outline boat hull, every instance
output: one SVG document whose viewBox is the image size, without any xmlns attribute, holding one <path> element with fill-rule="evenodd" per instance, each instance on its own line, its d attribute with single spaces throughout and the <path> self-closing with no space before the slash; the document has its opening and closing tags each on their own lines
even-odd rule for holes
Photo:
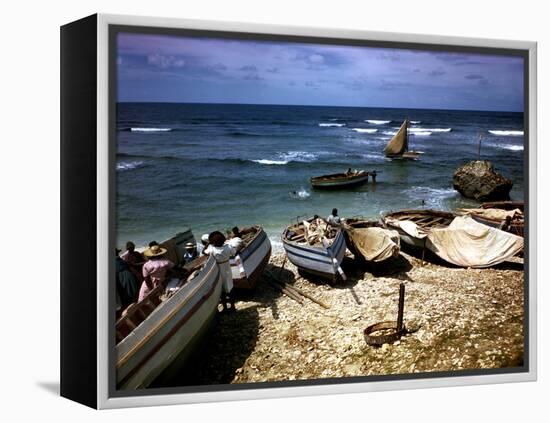
<svg viewBox="0 0 550 423">
<path fill-rule="evenodd" d="M 270 258 L 272 249 L 270 240 L 264 230 L 261 229 L 249 245 L 240 252 L 239 256 L 242 262 L 242 268 L 233 260 L 231 260 L 231 268 L 234 287 L 238 289 L 254 289 L 258 281 Z M 244 275 L 242 271 L 244 269 Z"/>
<path fill-rule="evenodd" d="M 219 268 L 214 258 L 209 258 L 204 267 L 194 279 L 188 282 L 171 297 L 159 305 L 150 316 L 116 346 L 117 388 L 122 390 L 147 388 L 176 358 L 181 362 L 182 358 L 188 357 L 197 345 L 215 315 L 221 294 L 222 287 Z"/>
<path fill-rule="evenodd" d="M 335 280 L 339 274 L 338 269 L 341 264 L 345 254 L 346 248 L 345 237 L 343 231 L 338 232 L 331 246 L 328 247 L 303 245 L 292 242 L 285 239 L 286 231 L 283 235 L 283 246 L 290 262 L 302 271 L 316 275 L 329 280 Z"/>
<path fill-rule="evenodd" d="M 310 182 L 313 188 L 318 189 L 342 189 L 355 187 L 363 184 L 367 182 L 369 177 L 368 173 L 364 173 L 366 174 L 358 177 L 346 179 L 326 180 L 317 180 L 311 179 Z"/>
<path fill-rule="evenodd" d="M 474 213 L 470 214 L 470 215 L 474 220 L 478 222 L 494 228 L 500 229 L 503 222 L 502 220 L 490 219 L 485 218 Z M 506 231 L 507 232 L 523 237 L 524 237 L 524 223 L 514 223 L 514 221 Z"/>
</svg>

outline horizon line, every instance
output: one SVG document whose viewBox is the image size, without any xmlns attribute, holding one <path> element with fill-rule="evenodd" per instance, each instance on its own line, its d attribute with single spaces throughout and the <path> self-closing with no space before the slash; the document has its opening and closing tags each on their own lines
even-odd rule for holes
<svg viewBox="0 0 550 423">
<path fill-rule="evenodd" d="M 457 111 L 472 112 L 489 112 L 512 113 L 525 113 L 525 110 L 502 110 L 480 109 L 441 108 L 422 108 L 400 107 L 378 106 L 354 106 L 332 105 L 291 104 L 273 103 L 254 103 L 210 102 L 192 102 L 170 101 L 121 101 L 117 100 L 116 104 L 123 103 L 161 104 L 166 104 L 213 105 L 235 105 L 258 106 L 274 106 L 287 107 L 291 106 L 296 107 L 326 107 L 349 108 L 381 109 L 398 109 L 421 110 Z"/>
</svg>

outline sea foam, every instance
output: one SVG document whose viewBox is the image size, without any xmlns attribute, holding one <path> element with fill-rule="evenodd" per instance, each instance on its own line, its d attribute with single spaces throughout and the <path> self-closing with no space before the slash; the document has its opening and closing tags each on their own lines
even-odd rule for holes
<svg viewBox="0 0 550 423">
<path fill-rule="evenodd" d="M 391 120 L 366 120 L 364 121 L 370 124 L 377 125 L 381 125 L 388 124 L 392 122 Z"/>
<path fill-rule="evenodd" d="M 378 130 L 379 129 L 369 128 L 352 128 L 353 131 L 361 133 L 376 133 Z"/>
<path fill-rule="evenodd" d="M 127 162 L 124 161 L 117 163 L 116 167 L 117 171 L 125 171 L 134 169 L 142 165 L 144 161 L 133 161 Z"/>
<path fill-rule="evenodd" d="M 518 130 L 489 130 L 488 132 L 494 135 L 501 136 L 522 136 L 524 135 L 524 131 Z"/>
<path fill-rule="evenodd" d="M 131 128 L 129 129 L 133 132 L 168 132 L 173 130 L 170 128 L 141 128 L 137 127 L 135 128 Z"/>
<path fill-rule="evenodd" d="M 451 132 L 452 128 L 429 128 L 415 127 L 413 128 L 408 128 L 408 131 L 413 133 L 418 132 L 439 132 L 437 133 L 446 132 Z"/>
<path fill-rule="evenodd" d="M 319 123 L 318 125 L 321 127 L 342 127 L 346 125 L 343 123 Z"/>
<path fill-rule="evenodd" d="M 272 160 L 264 159 L 261 159 L 257 160 L 253 160 L 251 161 L 259 164 L 270 165 L 285 165 L 289 162 L 288 161 L 282 160 Z"/>
</svg>

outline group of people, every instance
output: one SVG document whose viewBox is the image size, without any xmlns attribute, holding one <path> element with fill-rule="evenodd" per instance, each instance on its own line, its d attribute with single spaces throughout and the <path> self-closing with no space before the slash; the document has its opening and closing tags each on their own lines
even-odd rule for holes
<svg viewBox="0 0 550 423">
<path fill-rule="evenodd" d="M 120 255 L 121 250 L 116 249 L 116 280 L 117 310 L 119 314 L 131 304 L 142 300 L 155 288 L 168 280 L 176 265 L 166 257 L 167 249 L 161 246 L 155 241 L 150 242 L 148 248 L 141 253 L 135 250 L 135 244 L 129 240 L 126 245 L 126 251 Z M 182 257 L 183 265 L 191 262 L 200 256 L 213 256 L 220 267 L 223 291 L 221 302 L 224 310 L 234 310 L 233 281 L 229 259 L 241 249 L 243 241 L 238 227 L 234 227 L 226 236 L 218 231 L 203 235 L 199 246 L 190 242 L 185 245 L 185 252 Z"/>
</svg>

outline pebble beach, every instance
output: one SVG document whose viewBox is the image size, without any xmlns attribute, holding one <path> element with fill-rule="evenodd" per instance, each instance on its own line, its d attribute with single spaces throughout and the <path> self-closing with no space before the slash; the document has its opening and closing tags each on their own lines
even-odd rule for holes
<svg viewBox="0 0 550 423">
<path fill-rule="evenodd" d="M 449 267 L 443 263 L 424 261 L 417 257 L 402 252 L 399 258 L 383 268 L 369 269 L 357 267 L 349 257 L 344 260 L 344 269 L 348 277 L 347 281 L 332 285 L 301 277 L 295 267 L 287 261 L 283 270 L 284 253 L 274 253 L 263 276 L 254 292 L 240 294 L 234 313 L 220 313 L 203 350 L 197 372 L 190 384 L 226 384 L 435 372 L 514 367 L 521 366 L 524 352 L 524 275 L 522 259 L 518 259 L 487 269 L 469 269 Z M 400 282 L 405 284 L 404 323 L 408 331 L 399 341 L 379 347 L 367 346 L 363 332 L 367 326 L 380 321 L 396 320 Z M 327 305 L 328 310 L 307 298 L 301 304 L 282 293 L 273 282 L 273 276 L 304 291 Z"/>
</svg>

